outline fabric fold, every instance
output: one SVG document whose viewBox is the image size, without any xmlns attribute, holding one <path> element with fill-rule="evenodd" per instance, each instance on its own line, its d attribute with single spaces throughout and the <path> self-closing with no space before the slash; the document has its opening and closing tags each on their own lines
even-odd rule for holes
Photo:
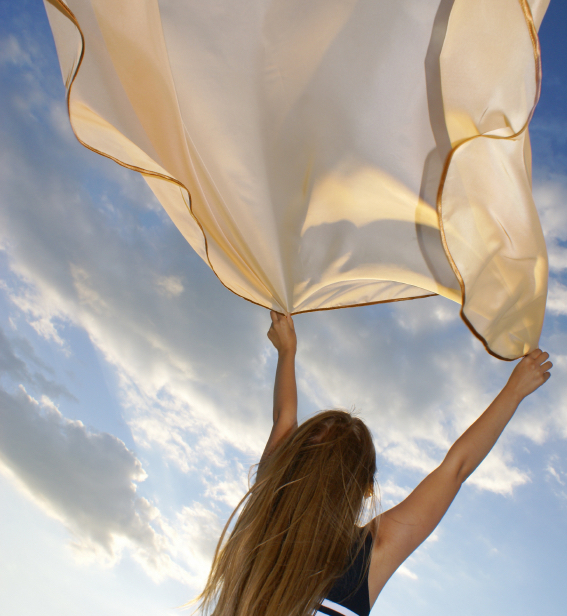
<svg viewBox="0 0 567 616">
<path fill-rule="evenodd" d="M 438 207 L 444 245 L 461 287 L 463 319 L 491 353 L 504 359 L 520 357 L 536 347 L 541 331 L 546 300 L 548 272 L 546 245 L 531 191 L 531 155 L 528 126 L 539 97 L 541 78 L 540 54 L 536 28 L 529 5 L 525 0 L 479 1 L 454 0 L 440 58 L 440 71 L 446 125 L 452 148 L 448 156 L 439 190 Z M 483 45 L 478 45 L 478 33 L 482 33 Z"/>
<path fill-rule="evenodd" d="M 461 316 L 494 356 L 511 360 L 537 346 L 545 308 L 547 265 L 545 246 L 532 196 L 528 124 L 538 97 L 540 78 L 537 28 L 546 10 L 547 0 L 479 0 L 475 3 L 459 0 L 261 0 L 173 3 L 157 0 L 44 0 L 59 55 L 73 131 L 84 146 L 142 174 L 181 233 L 227 288 L 251 302 L 283 312 L 294 313 L 403 300 L 440 294 L 461 304 Z"/>
</svg>

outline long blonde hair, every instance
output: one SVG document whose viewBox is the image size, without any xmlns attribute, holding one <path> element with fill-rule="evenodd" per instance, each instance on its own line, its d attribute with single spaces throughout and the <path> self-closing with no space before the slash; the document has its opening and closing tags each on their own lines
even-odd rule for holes
<svg viewBox="0 0 567 616">
<path fill-rule="evenodd" d="M 229 518 L 220 537 L 206 585 L 202 593 L 186 605 L 200 601 L 202 613 L 213 616 L 310 616 L 352 559 L 363 546 L 370 529 L 357 526 L 365 510 L 365 497 L 371 489 L 369 510 L 375 514 L 377 509 L 374 485 L 376 469 L 376 454 L 370 432 L 362 420 L 348 412 L 340 410 L 328 410 L 316 414 L 287 435 L 271 454 L 257 465 L 256 480 Z M 222 541 L 233 518 L 243 503 L 243 508 L 224 546 Z"/>
</svg>

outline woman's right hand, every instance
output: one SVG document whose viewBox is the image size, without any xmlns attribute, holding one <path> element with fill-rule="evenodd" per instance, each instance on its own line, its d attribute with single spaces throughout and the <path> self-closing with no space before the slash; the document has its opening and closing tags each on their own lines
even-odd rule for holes
<svg viewBox="0 0 567 616">
<path fill-rule="evenodd" d="M 515 367 L 505 387 L 519 402 L 538 388 L 549 379 L 550 375 L 549 371 L 552 367 L 552 363 L 548 361 L 549 353 L 536 349 L 524 357 Z"/>
<path fill-rule="evenodd" d="M 270 314 L 272 321 L 270 328 L 267 335 L 279 354 L 286 352 L 296 353 L 297 343 L 293 320 L 291 315 L 284 315 L 271 310 Z"/>
</svg>

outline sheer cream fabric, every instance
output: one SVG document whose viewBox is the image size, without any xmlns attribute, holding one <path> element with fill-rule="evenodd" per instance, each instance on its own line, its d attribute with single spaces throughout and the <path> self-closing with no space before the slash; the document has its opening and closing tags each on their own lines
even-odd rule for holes
<svg viewBox="0 0 567 616">
<path fill-rule="evenodd" d="M 245 299 L 282 312 L 292 313 L 422 297 L 437 293 L 462 304 L 463 318 L 492 354 L 514 359 L 538 345 L 547 290 L 547 260 L 545 243 L 531 193 L 530 147 L 527 126 L 539 93 L 539 51 L 536 32 L 549 0 L 192 0 L 67 0 L 45 0 L 66 86 L 72 127 L 82 144 L 144 174 L 145 179 L 185 238 L 228 288 Z"/>
</svg>

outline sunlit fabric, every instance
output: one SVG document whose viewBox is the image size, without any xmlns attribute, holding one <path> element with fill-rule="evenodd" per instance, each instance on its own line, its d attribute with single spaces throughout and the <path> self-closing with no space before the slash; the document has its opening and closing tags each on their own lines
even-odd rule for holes
<svg viewBox="0 0 567 616">
<path fill-rule="evenodd" d="M 282 312 L 293 313 L 423 297 L 437 293 L 462 304 L 462 317 L 491 353 L 504 358 L 516 358 L 538 345 L 547 293 L 547 258 L 545 244 L 531 192 L 531 159 L 527 127 L 539 94 L 540 72 L 537 32 L 549 0 L 196 0 L 189 2 L 146 0 L 45 0 L 67 89 L 71 122 L 78 139 L 86 146 L 140 172 L 185 238 L 228 288 L 245 299 Z"/>
</svg>

